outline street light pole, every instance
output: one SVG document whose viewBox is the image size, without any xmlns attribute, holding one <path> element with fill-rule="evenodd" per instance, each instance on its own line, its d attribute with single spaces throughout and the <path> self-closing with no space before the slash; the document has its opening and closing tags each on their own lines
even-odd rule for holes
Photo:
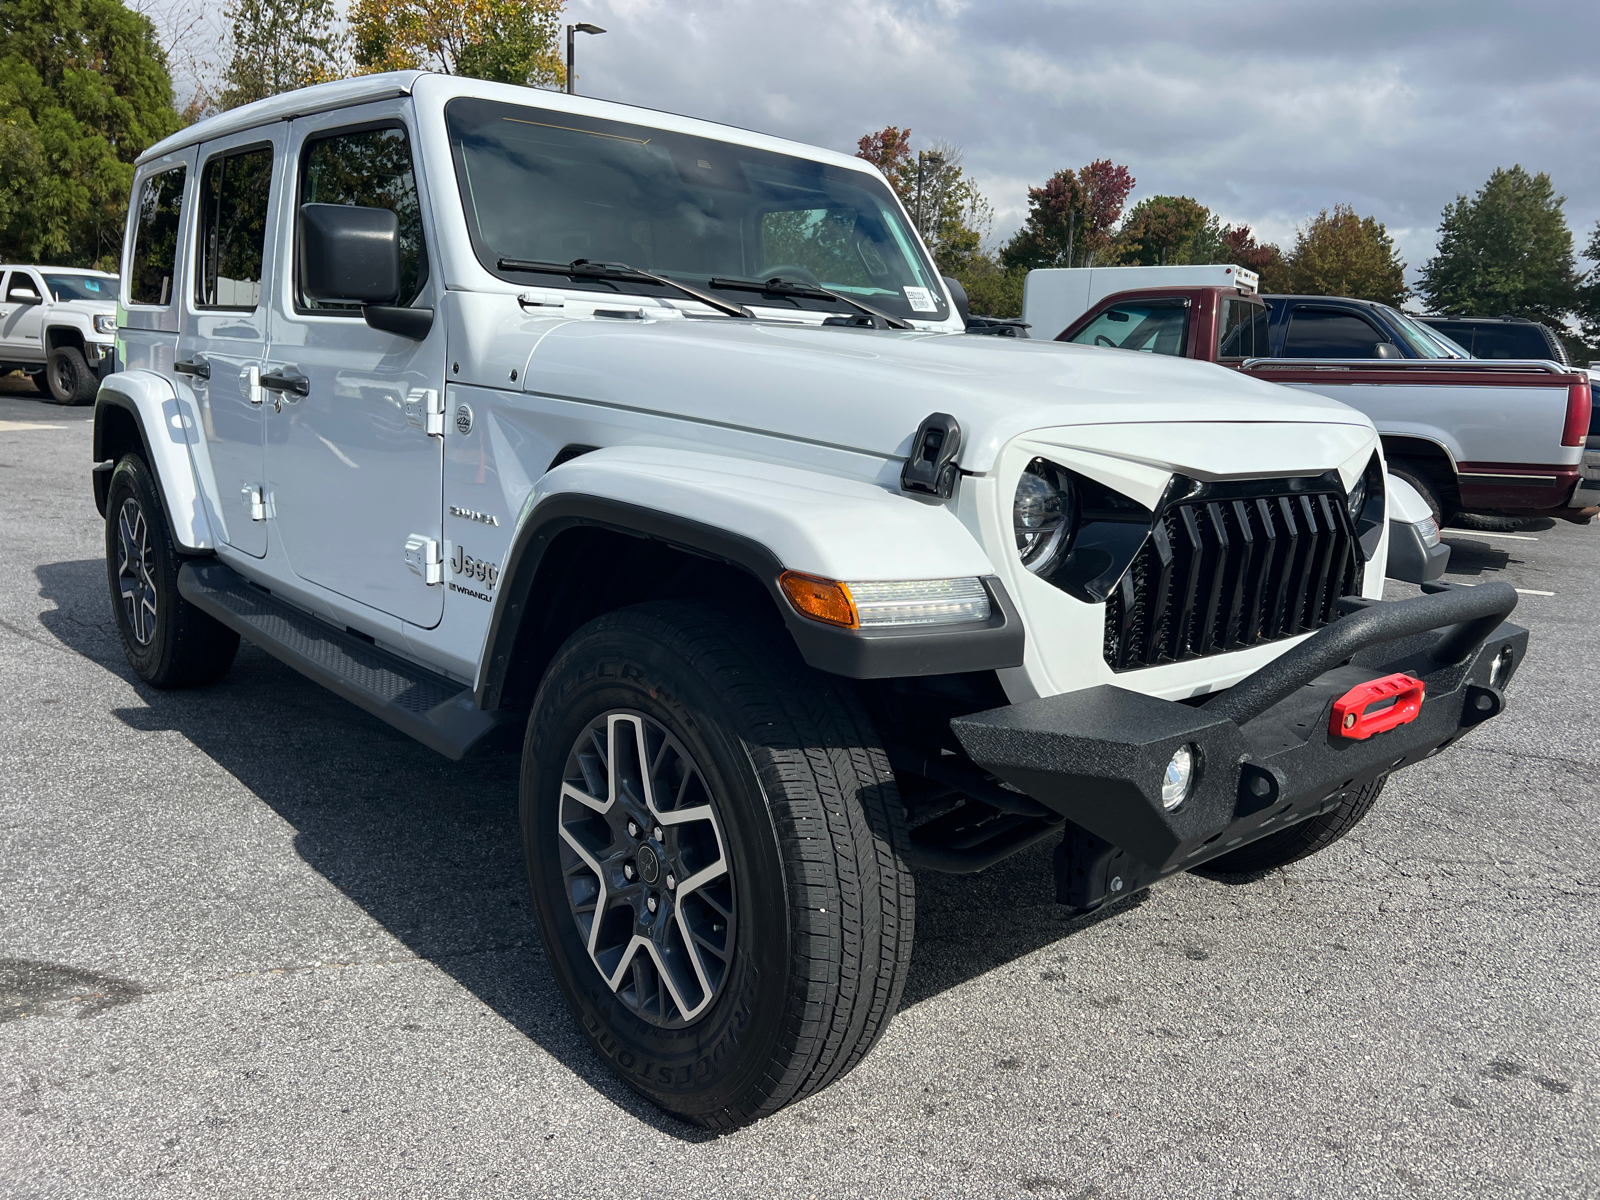
<svg viewBox="0 0 1600 1200">
<path fill-rule="evenodd" d="M 566 90 L 568 94 L 575 94 L 575 34 L 579 32 L 589 34 L 604 34 L 607 30 L 590 23 L 580 23 L 566 25 Z"/>
</svg>

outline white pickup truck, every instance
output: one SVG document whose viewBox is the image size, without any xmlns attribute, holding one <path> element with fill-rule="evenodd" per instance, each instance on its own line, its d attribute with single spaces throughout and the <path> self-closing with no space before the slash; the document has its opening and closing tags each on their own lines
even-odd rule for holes
<svg viewBox="0 0 1600 1200">
<path fill-rule="evenodd" d="M 585 1037 L 628 1084 L 682 1118 L 720 1129 L 751 1121 L 826 1085 L 862 1059 L 896 1010 L 911 955 L 915 869 L 973 872 L 1050 837 L 1061 902 L 1083 912 L 1192 867 L 1244 872 L 1290 861 L 1331 844 L 1369 811 L 1385 779 L 1497 714 L 1528 642 L 1503 583 L 1381 603 L 1387 545 L 1384 461 L 1372 422 L 1350 408 L 1199 364 L 970 333 L 893 192 L 862 160 L 686 117 L 467 79 L 406 72 L 333 83 L 246 106 L 191 126 L 140 157 L 127 230 L 119 339 L 127 367 L 100 388 L 93 441 L 112 607 L 133 670 L 158 688 L 216 683 L 243 637 L 453 760 L 520 743 L 522 835 L 535 914 L 555 976 Z"/>
<path fill-rule="evenodd" d="M 113 351 L 119 283 L 117 276 L 97 271 L 53 267 L 0 265 L 0 375 L 20 369 L 60 405 L 87 404 L 94 399 L 100 381 L 114 369 Z"/>
</svg>

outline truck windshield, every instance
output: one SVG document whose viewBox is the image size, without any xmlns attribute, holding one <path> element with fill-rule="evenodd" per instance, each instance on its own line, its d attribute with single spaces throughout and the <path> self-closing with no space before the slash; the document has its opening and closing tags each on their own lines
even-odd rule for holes
<svg viewBox="0 0 1600 1200">
<path fill-rule="evenodd" d="M 532 283 L 530 276 L 502 266 L 502 260 L 621 262 L 761 307 L 841 311 L 839 302 L 802 295 L 759 295 L 715 287 L 713 279 L 764 280 L 779 277 L 855 296 L 890 316 L 940 321 L 950 314 L 936 273 L 887 187 L 870 173 L 722 141 L 585 116 L 463 97 L 449 102 L 446 114 L 455 167 L 474 249 L 484 267 L 509 282 Z M 578 289 L 673 294 L 654 284 L 573 277 L 563 285 Z"/>
<path fill-rule="evenodd" d="M 119 292 L 119 279 L 112 277 L 70 274 L 59 274 L 45 273 L 44 278 L 46 286 L 57 302 L 80 300 L 115 302 Z"/>
<path fill-rule="evenodd" d="M 1436 334 L 1415 322 L 1395 308 L 1383 304 L 1382 311 L 1392 325 L 1419 357 L 1430 359 L 1444 359 L 1470 356 L 1463 353 L 1456 353 L 1446 347 Z"/>
<path fill-rule="evenodd" d="M 1066 340 L 1073 343 L 1167 355 L 1182 356 L 1185 346 L 1189 303 L 1181 298 L 1167 299 L 1163 298 L 1118 304 L 1097 316 L 1083 329 Z"/>
</svg>

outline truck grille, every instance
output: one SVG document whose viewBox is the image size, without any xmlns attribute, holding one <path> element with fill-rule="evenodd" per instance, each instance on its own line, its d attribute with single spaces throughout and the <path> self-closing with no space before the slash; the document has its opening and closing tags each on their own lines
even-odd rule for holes
<svg viewBox="0 0 1600 1200">
<path fill-rule="evenodd" d="M 1300 493 L 1196 501 L 1167 507 L 1106 602 L 1104 657 L 1113 670 L 1122 671 L 1202 657 L 1313 631 L 1333 621 L 1337 599 L 1356 592 L 1361 577 L 1356 541 L 1337 493 Z"/>
</svg>

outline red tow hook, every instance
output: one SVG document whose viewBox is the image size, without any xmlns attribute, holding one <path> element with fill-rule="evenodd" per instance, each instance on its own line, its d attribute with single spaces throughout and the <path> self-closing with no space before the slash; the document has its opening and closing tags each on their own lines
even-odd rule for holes
<svg viewBox="0 0 1600 1200">
<path fill-rule="evenodd" d="M 1419 715 L 1425 692 L 1425 683 L 1401 672 L 1381 678 L 1354 687 L 1333 704 L 1329 729 L 1331 736 L 1362 740 L 1412 721 Z M 1393 698 L 1393 704 L 1368 712 L 1370 705 Z"/>
</svg>

